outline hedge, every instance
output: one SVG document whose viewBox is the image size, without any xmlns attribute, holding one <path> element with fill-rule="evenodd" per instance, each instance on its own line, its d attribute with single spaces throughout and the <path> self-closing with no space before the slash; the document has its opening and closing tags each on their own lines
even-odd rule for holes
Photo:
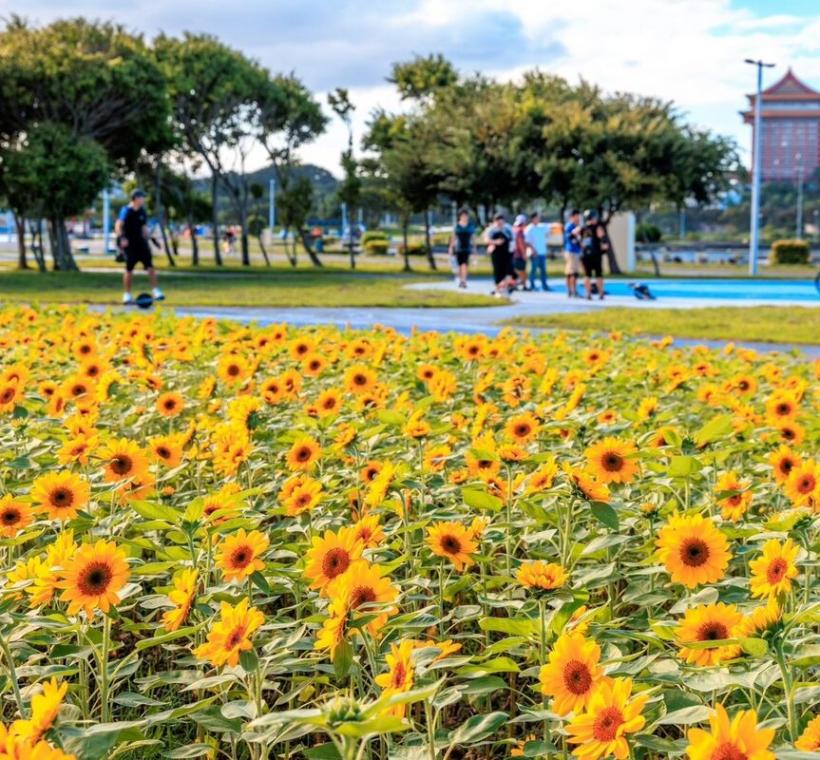
<svg viewBox="0 0 820 760">
<path fill-rule="evenodd" d="M 769 261 L 770 264 L 805 264 L 809 263 L 810 249 L 808 242 L 803 240 L 794 239 L 790 240 L 778 240 L 772 243 Z"/>
</svg>

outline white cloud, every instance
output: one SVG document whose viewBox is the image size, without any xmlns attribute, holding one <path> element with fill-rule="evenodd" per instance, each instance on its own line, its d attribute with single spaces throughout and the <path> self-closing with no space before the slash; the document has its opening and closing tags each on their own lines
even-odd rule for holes
<svg viewBox="0 0 820 760">
<path fill-rule="evenodd" d="M 152 35 L 161 30 L 175 35 L 185 29 L 210 32 L 257 58 L 274 71 L 293 71 L 325 101 L 326 92 L 336 86 L 348 86 L 357 106 L 354 125 L 359 136 L 373 107 L 396 109 L 402 105 L 385 81 L 392 63 L 418 53 L 441 52 L 467 73 L 478 70 L 504 79 L 536 66 L 575 81 L 582 77 L 610 90 L 625 90 L 672 100 L 694 122 L 734 137 L 744 149 L 750 137 L 738 114 L 754 84 L 754 70 L 742 62 L 745 57 L 760 57 L 776 62 L 777 68 L 766 73 L 770 84 L 790 66 L 811 85 L 820 88 L 820 6 L 813 16 L 796 16 L 775 2 L 771 13 L 755 13 L 742 7 L 743 0 L 572 0 L 280 0 L 234 0 L 229 4 L 204 0 L 179 0 L 171 6 L 135 0 L 116 9 L 115 20 Z M 74 0 L 70 9 L 55 0 L 27 0 L 24 12 L 40 22 L 64 15 L 111 16 L 111 6 L 101 0 Z M 346 138 L 344 128 L 333 119 L 326 134 L 304 151 L 304 158 L 337 171 L 339 155 Z M 0 0 L 0 16 L 11 14 L 13 0 Z"/>
</svg>

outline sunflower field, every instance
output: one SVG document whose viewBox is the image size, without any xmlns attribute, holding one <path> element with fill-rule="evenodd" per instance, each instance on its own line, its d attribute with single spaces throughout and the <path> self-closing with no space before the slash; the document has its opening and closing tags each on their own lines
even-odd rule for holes
<svg viewBox="0 0 820 760">
<path fill-rule="evenodd" d="M 581 334 L 501 332 L 497 337 L 266 326 L 177 318 L 171 312 L 119 316 L 69 307 L 0 309 L 0 760 L 128 758 L 447 760 L 509 757 L 728 760 L 807 760 L 820 756 L 820 571 L 819 362 L 727 346 L 722 350 Z"/>
</svg>

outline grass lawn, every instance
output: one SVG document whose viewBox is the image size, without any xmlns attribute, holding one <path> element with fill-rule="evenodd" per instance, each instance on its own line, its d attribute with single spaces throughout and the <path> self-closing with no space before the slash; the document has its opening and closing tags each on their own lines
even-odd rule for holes
<svg viewBox="0 0 820 760">
<path fill-rule="evenodd" d="M 820 308 L 810 307 L 719 307 L 690 309 L 644 309 L 613 307 L 592 312 L 554 314 L 523 317 L 510 320 L 509 324 L 526 327 L 605 330 L 620 330 L 628 333 L 661 336 L 670 334 L 676 337 L 783 343 L 820 344 Z"/>
<path fill-rule="evenodd" d="M 390 274 L 362 271 L 353 272 L 335 268 L 313 269 L 275 266 L 271 268 L 255 268 L 251 271 L 233 268 L 218 272 L 208 268 L 201 271 L 185 269 L 175 273 L 165 270 L 160 274 L 160 285 L 167 294 L 169 306 L 339 307 L 422 307 L 437 308 L 499 305 L 499 301 L 488 296 L 408 289 L 404 287 L 408 283 L 426 279 L 431 276 L 423 272 L 403 274 L 396 272 Z M 0 272 L 0 302 L 48 302 L 118 304 L 121 298 L 121 270 L 110 272 L 48 273 L 9 271 Z M 134 293 L 149 289 L 147 278 L 136 275 Z"/>
</svg>

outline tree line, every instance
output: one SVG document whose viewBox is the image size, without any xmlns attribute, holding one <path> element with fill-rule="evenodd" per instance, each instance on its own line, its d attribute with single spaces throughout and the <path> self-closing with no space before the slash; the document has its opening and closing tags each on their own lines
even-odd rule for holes
<svg viewBox="0 0 820 760">
<path fill-rule="evenodd" d="M 263 153 L 275 169 L 278 221 L 298 235 L 313 264 L 321 266 L 305 226 L 313 204 L 313 187 L 298 167 L 300 149 L 324 131 L 329 120 L 318 98 L 293 74 L 276 74 L 210 35 L 159 36 L 150 42 L 118 25 L 77 18 L 38 27 L 14 16 L 0 33 L 0 194 L 15 215 L 24 265 L 26 223 L 33 235 L 32 251 L 41 270 L 46 268 L 43 237 L 47 236 L 55 270 L 77 269 L 64 221 L 86 210 L 112 178 L 139 182 L 148 192 L 164 239 L 169 219 L 192 227 L 210 217 L 213 229 L 213 261 L 223 264 L 218 233 L 220 212 L 228 211 L 240 228 L 242 264 L 250 264 L 249 234 L 259 235 L 264 221 L 250 214 L 263 191 L 248 180 L 248 160 Z M 356 106 L 342 87 L 327 96 L 328 109 L 346 124 L 348 140 L 341 150 L 343 176 L 337 191 L 339 201 L 347 204 L 351 219 L 359 208 L 398 213 L 406 237 L 411 217 L 451 202 L 467 206 L 482 220 L 497 208 L 519 208 L 539 201 L 564 211 L 571 205 L 597 208 L 605 224 L 619 209 L 644 207 L 653 202 L 709 201 L 726 186 L 738 163 L 734 146 L 728 139 L 688 125 L 670 102 L 623 93 L 607 94 L 588 82 L 573 83 L 534 69 L 516 82 L 499 82 L 480 74 L 464 75 L 439 54 L 395 64 L 389 77 L 406 105 L 400 114 L 380 110 L 370 115 L 364 134 L 355 136 L 352 117 Z M 204 198 L 191 177 L 208 172 L 211 192 Z M 193 263 L 199 263 L 201 254 L 196 236 L 191 236 Z M 429 264 L 435 267 L 428 224 L 426 228 Z M 173 248 L 165 244 L 170 263 L 174 263 Z M 296 263 L 295 242 L 290 261 Z"/>
</svg>

